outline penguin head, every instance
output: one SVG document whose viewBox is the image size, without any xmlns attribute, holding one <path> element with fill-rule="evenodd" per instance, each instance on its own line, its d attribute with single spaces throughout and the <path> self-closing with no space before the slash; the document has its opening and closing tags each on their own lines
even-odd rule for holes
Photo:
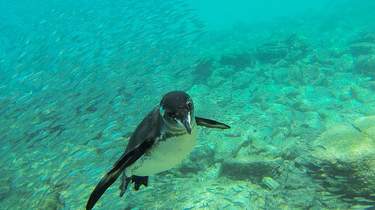
<svg viewBox="0 0 375 210">
<path fill-rule="evenodd" d="M 194 107 L 193 102 L 189 95 L 182 91 L 174 91 L 168 93 L 164 95 L 160 103 L 160 113 L 163 118 L 168 124 L 172 125 L 176 128 L 185 129 L 190 135 L 192 130 L 192 121 L 194 118 Z"/>
</svg>

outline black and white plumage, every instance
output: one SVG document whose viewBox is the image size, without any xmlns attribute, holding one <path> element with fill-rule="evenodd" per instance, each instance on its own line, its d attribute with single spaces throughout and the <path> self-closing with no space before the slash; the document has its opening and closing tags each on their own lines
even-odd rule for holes
<svg viewBox="0 0 375 210">
<path fill-rule="evenodd" d="M 166 94 L 161 101 L 143 120 L 138 126 L 130 138 L 128 145 L 124 153 L 109 172 L 105 175 L 97 185 L 91 194 L 85 209 L 92 209 L 96 203 L 104 193 L 115 181 L 122 173 L 122 178 L 120 188 L 120 197 L 124 194 L 129 183 L 133 181 L 135 190 L 138 190 L 141 185 L 148 186 L 148 176 L 173 168 L 181 162 L 192 150 L 196 144 L 197 130 L 197 125 L 212 128 L 226 129 L 231 127 L 222 123 L 212 120 L 195 117 L 193 101 L 187 93 L 180 91 L 174 91 Z"/>
</svg>

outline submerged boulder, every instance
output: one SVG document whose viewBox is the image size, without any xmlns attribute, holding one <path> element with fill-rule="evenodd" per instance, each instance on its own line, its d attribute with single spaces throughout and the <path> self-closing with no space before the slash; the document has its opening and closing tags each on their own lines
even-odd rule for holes
<svg viewBox="0 0 375 210">
<path fill-rule="evenodd" d="M 11 181 L 9 177 L 3 176 L 1 177 L 0 178 L 0 201 L 4 199 L 10 195 L 11 191 Z"/>
<path fill-rule="evenodd" d="M 358 36 L 358 38 L 350 43 L 350 53 L 353 55 L 354 59 L 354 68 L 356 72 L 370 76 L 375 77 L 375 34 L 371 33 L 366 33 Z"/>
<path fill-rule="evenodd" d="M 363 74 L 375 77 L 375 53 L 374 55 L 362 56 L 358 57 L 355 61 L 355 70 L 360 73 Z"/>
<path fill-rule="evenodd" d="M 235 68 L 240 68 L 238 69 L 249 67 L 253 67 L 255 63 L 255 61 L 252 56 L 251 54 L 244 52 L 246 53 L 231 54 L 227 55 L 223 55 L 220 59 L 219 63 L 222 65 L 227 66 L 231 66 Z"/>
<path fill-rule="evenodd" d="M 268 177 L 272 177 L 277 170 L 280 164 L 280 161 L 274 160 L 246 160 L 230 159 L 224 161 L 221 166 L 220 175 L 233 179 L 240 180 L 249 180 L 255 183 L 260 184 L 264 178 Z"/>
<path fill-rule="evenodd" d="M 40 208 L 38 209 L 49 210 L 54 210 L 63 209 L 64 205 L 62 201 L 60 199 L 60 194 L 57 192 L 51 192 L 49 193 L 43 197 L 38 207 Z"/>
<path fill-rule="evenodd" d="M 273 64 L 278 62 L 282 60 L 292 63 L 300 59 L 304 58 L 307 54 L 308 50 L 308 46 L 306 43 L 306 41 L 299 36 L 295 35 L 292 35 L 281 41 L 271 42 L 266 43 L 258 47 L 256 51 L 255 55 L 258 60 L 263 63 L 269 63 Z"/>
<path fill-rule="evenodd" d="M 312 175 L 321 182 L 324 187 L 330 192 L 338 194 L 349 201 L 355 202 L 359 200 L 363 203 L 375 203 L 375 198 L 373 193 L 375 192 L 375 116 L 369 116 L 360 118 L 349 124 L 345 125 L 338 125 L 327 130 L 318 138 L 314 141 L 314 148 L 311 161 L 308 167 Z"/>
<path fill-rule="evenodd" d="M 275 63 L 283 59 L 288 55 L 288 51 L 289 51 L 288 47 L 285 43 L 279 42 L 273 42 L 271 43 L 266 43 L 258 47 L 256 51 L 256 56 L 258 60 L 264 63 Z"/>
<path fill-rule="evenodd" d="M 359 42 L 355 43 L 352 43 L 350 46 L 350 51 L 353 56 L 356 56 L 367 55 L 375 53 L 375 43 L 367 42 Z"/>
<path fill-rule="evenodd" d="M 202 59 L 197 62 L 197 63 L 192 74 L 194 77 L 194 81 L 197 83 L 203 83 L 203 84 L 207 83 L 208 78 L 212 75 L 213 69 L 213 59 Z"/>
<path fill-rule="evenodd" d="M 358 37 L 349 44 L 350 52 L 353 56 L 359 56 L 366 55 L 370 55 L 375 53 L 375 34 L 371 33 L 361 33 L 363 34 L 359 34 Z"/>
<path fill-rule="evenodd" d="M 201 146 L 198 148 L 192 151 L 192 153 L 190 154 L 188 159 L 184 160 L 180 167 L 177 170 L 183 174 L 192 173 L 196 173 L 200 171 L 204 171 L 207 168 L 214 164 L 215 160 L 215 152 L 214 148 L 207 145 L 203 146 Z"/>
</svg>

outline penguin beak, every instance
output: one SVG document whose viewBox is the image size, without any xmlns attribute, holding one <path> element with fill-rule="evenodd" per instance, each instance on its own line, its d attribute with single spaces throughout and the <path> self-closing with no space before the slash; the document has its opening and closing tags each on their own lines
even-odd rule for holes
<svg viewBox="0 0 375 210">
<path fill-rule="evenodd" d="M 183 120 L 182 119 L 182 124 L 183 124 L 186 130 L 190 135 L 192 131 L 191 124 L 191 120 L 190 113 L 189 111 Z"/>
</svg>

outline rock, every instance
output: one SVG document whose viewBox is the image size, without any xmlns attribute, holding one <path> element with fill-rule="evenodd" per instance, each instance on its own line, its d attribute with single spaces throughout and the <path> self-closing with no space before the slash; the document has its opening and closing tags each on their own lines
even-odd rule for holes
<svg viewBox="0 0 375 210">
<path fill-rule="evenodd" d="M 258 47 L 255 54 L 256 57 L 260 62 L 273 64 L 278 62 L 284 60 L 288 62 L 294 62 L 305 57 L 308 51 L 308 46 L 303 39 L 296 35 L 292 35 L 284 40 L 276 42 L 272 42 L 266 43 Z"/>
<path fill-rule="evenodd" d="M 307 54 L 309 50 L 309 46 L 306 39 L 303 37 L 296 34 L 292 34 L 284 40 L 284 42 L 289 48 L 289 52 L 286 60 L 294 62 L 295 61 L 303 58 L 306 57 Z"/>
<path fill-rule="evenodd" d="M 189 157 L 189 159 L 185 160 L 182 164 L 178 169 L 178 171 L 184 174 L 189 173 L 196 173 L 199 171 L 204 170 L 210 166 L 214 164 L 215 158 L 215 149 L 207 145 L 204 146 L 200 146 L 200 147 L 194 150 L 193 150 Z"/>
<path fill-rule="evenodd" d="M 241 137 L 241 132 L 237 131 L 233 131 L 225 133 L 224 132 L 224 136 L 232 138 L 237 138 Z"/>
<path fill-rule="evenodd" d="M 358 42 L 370 42 L 375 43 L 375 34 L 372 32 L 363 32 L 357 35 L 359 36 L 353 41 L 353 43 Z"/>
<path fill-rule="evenodd" d="M 56 192 L 52 192 L 50 193 L 44 197 L 40 204 L 38 209 L 49 210 L 55 210 L 62 209 L 64 206 L 61 200 L 60 199 L 60 194 Z"/>
<path fill-rule="evenodd" d="M 258 60 L 264 63 L 275 63 L 285 58 L 288 54 L 288 47 L 286 44 L 278 42 L 274 42 L 272 43 L 266 43 L 262 45 L 256 49 L 256 56 Z"/>
<path fill-rule="evenodd" d="M 280 153 L 280 157 L 285 161 L 293 161 L 297 158 L 304 155 L 309 152 L 309 145 L 306 144 L 305 139 L 294 138 L 290 138 L 283 144 L 282 149 L 282 150 Z"/>
<path fill-rule="evenodd" d="M 255 183 L 261 184 L 263 177 L 272 177 L 277 169 L 279 165 L 279 161 L 273 160 L 246 160 L 231 159 L 227 160 L 224 160 L 221 166 L 220 172 L 220 176 L 224 176 L 231 179 L 240 180 L 249 180 Z"/>
<path fill-rule="evenodd" d="M 375 53 L 375 35 L 372 33 L 361 33 L 363 34 L 359 34 L 356 39 L 351 42 L 349 46 L 350 48 L 350 53 L 354 56 L 369 55 Z"/>
<path fill-rule="evenodd" d="M 222 65 L 227 66 L 231 66 L 235 68 L 240 68 L 242 69 L 248 67 L 252 67 L 255 65 L 255 61 L 252 55 L 248 53 L 237 53 L 239 54 L 224 55 L 221 57 L 219 63 Z"/>
<path fill-rule="evenodd" d="M 369 55 L 374 53 L 375 51 L 375 43 L 364 42 L 360 42 L 358 43 L 354 43 L 350 45 L 350 51 L 353 56 Z"/>
<path fill-rule="evenodd" d="M 375 91 L 375 81 L 368 81 L 366 85 L 366 88 L 371 91 Z"/>
<path fill-rule="evenodd" d="M 285 78 L 288 78 L 289 74 L 289 69 L 287 68 L 276 68 L 271 71 L 272 75 L 272 79 L 279 84 L 287 84 L 288 82 L 289 81 Z"/>
<path fill-rule="evenodd" d="M 280 185 L 277 181 L 270 177 L 264 177 L 262 180 L 262 184 L 266 187 L 271 190 L 273 190 L 277 189 Z"/>
<path fill-rule="evenodd" d="M 372 91 L 367 89 L 368 88 L 363 88 L 360 86 L 353 84 L 350 88 L 348 92 L 350 93 L 351 98 L 356 100 L 362 103 L 370 103 L 375 100 L 374 94 Z"/>
<path fill-rule="evenodd" d="M 208 85 L 209 89 L 208 88 L 209 94 L 214 86 L 216 88 L 224 84 L 228 81 L 227 79 L 229 75 L 229 74 L 233 74 L 233 69 L 229 68 L 231 67 L 227 67 L 223 66 L 225 67 L 215 68 L 215 69 L 210 77 L 207 81 L 207 87 Z"/>
<path fill-rule="evenodd" d="M 239 94 L 243 95 L 247 88 L 249 88 L 250 84 L 255 81 L 259 74 L 255 71 L 246 68 L 246 70 L 241 71 L 233 72 L 233 75 L 229 76 L 235 81 L 232 85 L 233 90 L 240 90 L 238 94 Z"/>
<path fill-rule="evenodd" d="M 361 56 L 356 59 L 355 63 L 355 67 L 354 67 L 356 71 L 362 74 L 364 74 L 375 77 L 375 55 L 369 55 L 367 56 Z"/>
<path fill-rule="evenodd" d="M 371 193 L 375 192 L 375 116 L 361 117 L 350 124 L 341 125 L 337 125 L 326 130 L 313 144 L 312 158 L 308 167 L 314 178 L 320 180 L 323 186 L 330 192 L 346 196 L 350 198 L 357 197 L 362 197 L 366 198 L 371 197 Z"/>
<path fill-rule="evenodd" d="M 1 177 L 0 180 L 0 201 L 6 198 L 11 192 L 11 182 L 9 178 L 5 177 Z"/>
<path fill-rule="evenodd" d="M 295 111 L 293 116 L 293 120 L 289 129 L 290 133 L 288 134 L 293 137 L 299 137 L 303 139 L 310 139 L 312 140 L 319 136 L 319 135 L 322 131 L 324 128 L 324 124 L 323 126 L 322 120 L 318 112 L 311 111 L 305 112 L 301 112 Z"/>
<path fill-rule="evenodd" d="M 206 83 L 208 78 L 211 76 L 213 69 L 213 60 L 211 59 L 202 59 L 198 61 L 193 72 L 192 73 L 194 77 L 194 81 L 199 84 L 200 83 Z"/>
</svg>

